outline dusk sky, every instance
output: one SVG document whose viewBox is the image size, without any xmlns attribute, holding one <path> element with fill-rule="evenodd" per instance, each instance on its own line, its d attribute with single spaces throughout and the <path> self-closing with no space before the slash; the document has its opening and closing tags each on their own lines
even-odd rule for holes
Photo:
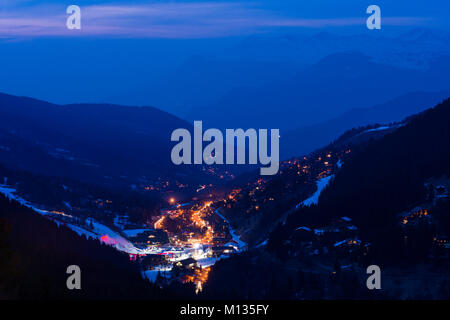
<svg viewBox="0 0 450 320">
<path fill-rule="evenodd" d="M 68 1 L 46 0 L 0 0 L 0 37 L 74 36 L 75 32 L 69 32 L 65 27 L 66 9 L 69 4 L 78 4 L 82 10 L 82 31 L 76 35 L 89 36 L 145 37 L 160 38 L 199 38 L 243 35 L 283 27 L 310 28 L 324 28 L 350 26 L 359 26 L 365 22 L 365 8 L 372 3 L 381 6 L 384 26 L 410 26 L 415 25 L 448 28 L 450 23 L 446 17 L 446 7 L 450 11 L 450 4 L 446 0 L 431 1 L 378 1 L 354 0 L 334 1 L 330 0 L 310 1 L 287 0 L 283 1 L 254 0 L 210 1 L 139 1 L 105 0 L 94 1 L 88 0 Z"/>
<path fill-rule="evenodd" d="M 147 105 L 153 105 L 176 114 L 184 114 L 188 112 L 184 106 L 179 107 L 167 101 L 166 96 L 171 95 L 170 90 L 161 90 L 161 83 L 169 74 L 173 74 L 193 56 L 228 58 L 226 50 L 237 47 L 243 40 L 254 35 L 313 34 L 325 31 L 340 34 L 359 34 L 368 32 L 365 24 L 368 16 L 365 11 L 370 4 L 378 4 L 381 8 L 383 30 L 374 31 L 371 35 L 397 35 L 412 28 L 430 28 L 438 30 L 450 30 L 450 21 L 447 17 L 450 10 L 450 2 L 446 0 L 426 1 L 413 1 L 323 0 L 319 1 L 287 0 L 280 1 L 258 0 L 205 1 L 197 0 L 173 1 L 75 0 L 71 1 L 49 0 L 0 0 L 0 43 L 1 57 L 0 92 L 34 97 L 57 103 L 96 102 Z M 66 8 L 73 3 L 81 7 L 81 30 L 68 30 L 66 26 Z"/>
</svg>

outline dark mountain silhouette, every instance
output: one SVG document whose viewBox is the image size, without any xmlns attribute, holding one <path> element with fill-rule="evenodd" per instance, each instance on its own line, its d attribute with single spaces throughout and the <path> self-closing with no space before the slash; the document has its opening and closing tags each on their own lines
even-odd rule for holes
<svg viewBox="0 0 450 320">
<path fill-rule="evenodd" d="M 435 58 L 450 53 L 450 34 L 442 30 L 432 30 L 424 28 L 417 28 L 396 36 L 388 36 L 370 32 L 352 35 L 341 35 L 330 32 L 312 33 L 296 30 L 257 34 L 245 38 L 236 44 L 232 41 L 225 48 L 208 53 L 201 49 L 197 50 L 195 55 L 191 55 L 179 65 L 174 64 L 174 71 L 166 66 L 167 71 L 152 83 L 142 82 L 119 96 L 109 97 L 109 101 L 129 101 L 139 104 L 151 98 L 151 103 L 182 117 L 188 115 L 191 120 L 203 114 L 199 113 L 190 113 L 191 109 L 207 109 L 213 107 L 232 90 L 244 87 L 261 87 L 292 78 L 297 73 L 330 55 L 341 52 L 357 51 L 371 57 L 374 62 L 402 68 L 412 68 L 418 70 L 426 70 Z"/>
<path fill-rule="evenodd" d="M 130 262 L 127 254 L 121 253 L 111 247 L 101 244 L 96 240 L 90 240 L 79 236 L 71 230 L 63 226 L 58 226 L 30 209 L 21 206 L 18 202 L 11 201 L 0 194 L 0 299 L 122 299 L 145 298 L 149 299 L 168 298 L 172 296 L 166 290 L 162 290 L 143 279 L 137 265 Z M 81 270 L 81 290 L 68 290 L 66 284 L 67 277 L 66 268 L 71 265 L 78 265 Z"/>
<path fill-rule="evenodd" d="M 256 59 L 279 59 L 306 64 L 316 63 L 325 57 L 336 52 L 358 51 L 370 56 L 380 63 L 419 69 L 427 68 L 430 61 L 444 54 L 450 54 L 450 32 L 443 30 L 434 30 L 426 28 L 415 28 L 395 36 L 382 36 L 369 32 L 357 34 L 340 35 L 324 31 L 313 34 L 296 32 L 277 34 L 257 34 L 244 39 L 236 48 L 236 52 L 229 52 L 229 56 L 249 57 Z"/>
<path fill-rule="evenodd" d="M 281 146 L 281 159 L 287 158 L 301 154 L 305 154 L 325 145 L 336 138 L 350 128 L 376 123 L 388 123 L 400 121 L 410 115 L 418 113 L 450 96 L 450 91 L 444 92 L 421 92 L 409 93 L 370 108 L 356 108 L 344 113 L 336 118 L 311 126 L 304 127 L 288 132 L 283 136 Z"/>
<path fill-rule="evenodd" d="M 369 31 L 358 34 L 341 35 L 333 32 L 317 32 L 313 30 L 305 32 L 303 28 L 290 30 L 283 28 L 269 33 L 258 33 L 243 39 L 201 39 L 190 42 L 174 42 L 161 39 L 106 39 L 92 52 L 90 39 L 61 39 L 60 51 L 48 51 L 49 43 L 44 39 L 32 43 L 10 41 L 2 47 L 3 64 L 1 62 L 0 86 L 4 92 L 36 97 L 60 103 L 83 102 L 79 101 L 117 103 L 127 105 L 153 105 L 182 117 L 193 108 L 201 106 L 214 106 L 224 93 L 243 85 L 259 85 L 289 78 L 303 66 L 314 64 L 330 54 L 349 51 L 358 51 L 371 57 L 377 62 L 394 66 L 425 70 L 436 57 L 450 53 L 449 36 L 445 30 L 413 29 L 398 36 L 389 36 L 388 30 L 378 33 Z M 65 68 L 65 60 L 70 60 L 72 68 L 71 76 L 62 82 L 60 70 Z M 25 57 L 30 50 L 42 56 L 39 65 Z M 84 82 L 86 78 L 95 79 L 96 86 L 79 86 L 79 82 Z M 34 81 L 34 74 L 41 75 L 40 82 Z M 93 59 L 78 59 L 79 55 Z M 58 59 L 62 54 L 66 59 Z M 108 66 L 115 65 L 114 69 Z"/>
<path fill-rule="evenodd" d="M 250 83 L 254 86 L 262 86 L 275 80 L 279 81 L 286 77 L 290 77 L 294 75 L 298 66 L 288 61 L 256 61 L 250 57 L 246 59 L 230 59 L 226 56 L 218 59 L 214 59 L 201 56 L 193 56 L 189 58 L 172 73 L 168 74 L 155 85 L 151 90 L 156 92 L 151 96 L 158 102 L 158 106 L 167 106 L 169 110 L 184 110 L 174 113 L 182 117 L 188 115 L 193 106 L 208 106 L 215 105 L 220 98 L 228 93 L 232 88 L 237 87 L 245 86 Z M 191 120 L 203 120 L 200 113 L 198 118 Z M 169 87 L 173 94 L 168 95 L 167 91 Z"/>
<path fill-rule="evenodd" d="M 295 76 L 259 87 L 236 87 L 223 97 L 220 102 L 212 107 L 194 110 L 189 118 L 201 118 L 209 126 L 223 128 L 247 127 L 262 128 L 280 128 L 282 137 L 289 130 L 326 121 L 354 108 L 368 107 L 385 102 L 398 96 L 409 92 L 424 91 L 435 91 L 448 90 L 444 75 L 449 68 L 447 58 L 435 59 L 426 70 L 398 67 L 381 63 L 366 55 L 358 52 L 346 52 L 329 55 L 313 65 L 299 70 Z"/>
<path fill-rule="evenodd" d="M 96 183 L 128 185 L 143 177 L 154 180 L 158 177 L 178 179 L 184 183 L 202 179 L 204 176 L 198 166 L 174 166 L 170 159 L 170 151 L 173 144 L 170 140 L 171 132 L 177 128 L 191 128 L 190 124 L 176 117 L 152 107 L 133 107 L 99 104 L 57 105 L 29 98 L 0 94 L 0 162 L 15 169 L 26 170 L 46 175 L 63 176 Z"/>
<path fill-rule="evenodd" d="M 425 184 L 429 178 L 450 177 L 448 163 L 450 159 L 450 133 L 448 125 L 450 118 L 450 99 L 413 118 L 409 123 L 358 151 L 345 163 L 332 182 L 322 193 L 317 207 L 304 208 L 289 217 L 285 227 L 290 230 L 301 224 L 316 226 L 325 224 L 331 219 L 345 215 L 353 219 L 356 225 L 361 228 L 362 236 L 374 246 L 373 256 L 381 261 L 397 262 L 403 257 L 399 245 L 402 240 L 402 233 L 398 231 L 398 223 L 396 215 L 426 201 L 429 193 Z M 441 220 L 443 233 L 450 235 L 450 228 L 447 218 Z"/>
<path fill-rule="evenodd" d="M 430 177 L 448 181 L 450 156 L 450 132 L 448 124 L 450 120 L 450 98 L 435 107 L 409 118 L 407 123 L 376 139 L 353 147 L 350 154 L 329 184 L 321 194 L 317 205 L 301 206 L 291 213 L 284 224 L 280 223 L 273 231 L 265 247 L 257 248 L 217 263 L 212 269 L 204 291 L 205 296 L 217 298 L 285 299 L 448 299 L 449 293 L 447 289 L 449 265 L 449 255 L 435 243 L 436 238 L 448 239 L 450 235 L 450 201 L 448 197 L 436 198 L 432 185 L 428 184 Z M 358 230 L 355 242 L 360 244 L 343 253 L 337 246 L 346 236 L 340 232 L 337 239 L 335 229 L 344 218 Z M 402 226 L 400 214 L 422 205 L 432 205 L 428 211 L 433 223 L 423 221 L 408 227 Z M 366 267 L 373 264 L 380 266 L 383 271 L 383 290 L 366 290 Z M 338 139 L 338 144 L 362 131 L 355 128 Z M 299 234 L 299 227 L 313 232 Z M 348 263 L 346 271 L 341 266 L 340 261 Z M 329 230 L 319 236 L 316 230 Z M 283 208 L 276 213 L 282 214 Z"/>
</svg>

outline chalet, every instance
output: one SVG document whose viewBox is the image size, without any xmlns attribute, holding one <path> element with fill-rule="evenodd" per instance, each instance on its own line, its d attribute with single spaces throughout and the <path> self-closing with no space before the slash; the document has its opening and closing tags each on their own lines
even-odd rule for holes
<svg viewBox="0 0 450 320">
<path fill-rule="evenodd" d="M 450 197 L 450 179 L 445 176 L 443 177 L 430 179 L 425 185 L 425 186 L 429 188 L 430 191 L 432 191 L 433 199 L 433 204 L 436 205 L 436 201 Z"/>
<path fill-rule="evenodd" d="M 294 231 L 298 231 L 298 230 L 310 232 L 312 231 L 310 228 L 303 226 L 299 227 Z"/>
<path fill-rule="evenodd" d="M 418 224 L 419 222 L 428 223 L 432 223 L 431 215 L 429 213 L 428 209 L 420 207 L 416 207 L 410 211 L 406 212 L 400 214 L 400 224 L 404 226 L 414 226 Z"/>
<path fill-rule="evenodd" d="M 435 188 L 435 194 L 437 199 L 445 198 L 449 197 L 449 194 L 447 186 L 440 185 Z"/>
<path fill-rule="evenodd" d="M 343 218 L 336 219 L 330 224 L 322 228 L 314 229 L 314 234 L 319 237 L 323 237 L 330 241 L 335 241 L 344 237 L 348 238 L 352 238 L 356 236 L 358 232 L 358 228 L 351 223 L 351 219 L 346 217 L 341 217 Z"/>
<path fill-rule="evenodd" d="M 448 237 L 444 236 L 435 236 L 433 240 L 435 244 L 439 247 L 446 249 L 450 249 L 450 241 Z"/>
<path fill-rule="evenodd" d="M 177 262 L 174 263 L 174 266 L 179 268 L 187 270 L 191 270 L 197 268 L 198 266 L 198 264 L 196 260 L 192 258 L 186 258 L 188 259 L 181 260 Z"/>
<path fill-rule="evenodd" d="M 361 243 L 361 241 L 357 239 L 346 239 L 335 243 L 333 246 L 336 247 L 350 247 L 359 246 Z"/>
<path fill-rule="evenodd" d="M 154 266 L 163 265 L 166 263 L 166 259 L 165 256 L 161 255 L 153 254 L 149 254 L 142 258 L 142 265 L 145 271 L 146 270 L 150 270 L 154 268 Z"/>
<path fill-rule="evenodd" d="M 213 239 L 213 243 L 220 245 L 223 245 L 229 242 L 229 238 L 223 237 L 214 237 Z"/>
<path fill-rule="evenodd" d="M 301 226 L 296 229 L 292 235 L 291 238 L 293 242 L 294 243 L 299 244 L 312 241 L 314 237 L 314 232 L 310 228 L 303 226 Z"/>
<path fill-rule="evenodd" d="M 144 231 L 128 238 L 136 247 L 141 248 L 146 248 L 150 246 L 157 245 L 161 245 L 168 244 L 169 240 L 168 236 L 166 232 L 160 229 L 148 229 Z"/>
<path fill-rule="evenodd" d="M 210 249 L 212 249 L 213 255 L 214 256 L 218 257 L 224 254 L 230 254 L 235 252 L 237 250 L 232 246 L 214 246 Z"/>
</svg>

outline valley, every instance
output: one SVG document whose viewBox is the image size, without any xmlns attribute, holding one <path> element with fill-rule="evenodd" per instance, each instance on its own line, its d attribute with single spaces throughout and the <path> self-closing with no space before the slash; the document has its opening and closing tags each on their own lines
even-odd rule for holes
<svg viewBox="0 0 450 320">
<path fill-rule="evenodd" d="M 448 267 L 449 245 L 446 229 L 450 185 L 444 171 L 423 167 L 431 171 L 409 184 L 403 183 L 411 176 L 405 170 L 400 156 L 389 162 L 383 157 L 386 153 L 372 150 L 390 148 L 390 154 L 415 152 L 415 161 L 433 161 L 437 149 L 427 145 L 419 134 L 416 140 L 424 148 L 429 148 L 430 159 L 425 159 L 416 145 L 403 142 L 404 131 L 412 135 L 422 132 L 442 129 L 444 125 L 433 118 L 433 109 L 396 123 L 370 125 L 349 130 L 326 146 L 305 155 L 280 162 L 278 175 L 262 177 L 257 169 L 234 177 L 233 170 L 215 170 L 214 166 L 206 169 L 209 173 L 198 180 L 172 182 L 169 177 L 162 176 L 151 181 L 143 176 L 131 179 L 132 185 L 117 183 L 111 178 L 109 185 L 95 184 L 65 176 L 52 176 L 8 166 L 0 166 L 0 193 L 50 221 L 59 229 L 68 229 L 78 236 L 79 241 L 92 240 L 102 247 L 109 247 L 126 256 L 130 265 L 138 270 L 142 284 L 149 283 L 160 289 L 201 297 L 234 297 L 239 291 L 239 298 L 334 298 L 341 295 L 370 297 L 364 290 L 365 266 L 376 261 L 384 266 L 389 284 L 408 299 L 413 293 L 404 285 L 405 280 L 418 287 L 425 281 L 434 288 L 430 294 L 435 296 L 448 278 L 441 271 Z M 397 271 L 404 257 L 410 264 L 409 275 L 400 275 Z M 379 206 L 375 220 L 367 210 L 365 201 L 373 201 L 372 208 Z M 5 135 L 3 152 L 17 152 Z M 400 197 L 394 202 L 380 185 Z M 423 124 L 430 116 L 437 125 L 433 128 Z M 424 270 L 419 278 L 413 279 L 415 267 Z M 389 142 L 401 136 L 403 141 L 396 146 Z M 379 194 L 380 201 L 365 197 L 371 194 Z M 374 298 L 388 297 L 383 291 Z M 57 161 L 75 161 L 63 157 Z M 383 178 L 382 184 L 371 184 Z M 428 294 L 422 291 L 417 297 Z"/>
<path fill-rule="evenodd" d="M 255 177 L 247 185 L 238 187 L 231 185 L 216 188 L 212 185 L 200 185 L 192 198 L 185 202 L 180 202 L 173 196 L 161 204 L 161 209 L 145 213 L 145 202 L 136 202 L 136 208 L 131 211 L 142 212 L 142 216 L 131 218 L 131 212 L 114 212 L 115 204 L 120 199 L 113 193 L 102 199 L 98 197 L 103 191 L 99 190 L 93 191 L 99 194 L 80 194 L 81 197 L 93 200 L 74 203 L 65 196 L 58 195 L 53 189 L 48 189 L 59 197 L 59 205 L 52 205 L 56 199 L 46 203 L 36 203 L 26 199 L 37 199 L 28 195 L 23 198 L 15 187 L 5 184 L 9 181 L 19 185 L 23 193 L 26 189 L 22 186 L 27 181 L 3 177 L 4 184 L 0 186 L 0 192 L 59 225 L 67 227 L 83 237 L 94 239 L 129 255 L 131 261 L 139 265 L 144 278 L 162 285 L 167 285 L 174 281 L 185 283 L 194 283 L 196 293 L 200 292 L 204 283 L 208 280 L 210 269 L 216 262 L 244 252 L 250 248 L 263 248 L 267 243 L 267 238 L 278 223 L 284 223 L 288 215 L 301 206 L 308 206 L 317 203 L 320 194 L 351 151 L 346 148 L 340 150 L 329 148 L 298 159 L 281 162 L 281 178 L 268 177 L 260 178 L 257 173 L 252 173 Z M 283 202 L 287 213 L 273 216 L 273 208 L 281 206 Z M 298 204 L 298 196 L 293 197 L 294 202 L 286 200 L 286 194 L 292 194 L 296 191 L 303 201 Z M 55 187 L 69 192 L 75 188 L 62 184 Z M 285 181 L 281 187 L 275 187 L 280 179 Z M 239 226 L 236 230 L 232 226 Z"/>
</svg>

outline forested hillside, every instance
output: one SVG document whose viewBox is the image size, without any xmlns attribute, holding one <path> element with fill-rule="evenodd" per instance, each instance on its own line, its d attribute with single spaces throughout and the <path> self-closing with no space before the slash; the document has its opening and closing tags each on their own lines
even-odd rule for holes
<svg viewBox="0 0 450 320">
<path fill-rule="evenodd" d="M 232 298 L 237 295 L 242 298 L 321 299 L 367 299 L 371 298 L 408 299 L 448 299 L 450 293 L 448 289 L 450 265 L 450 198 L 449 193 L 450 179 L 450 99 L 410 119 L 407 123 L 378 140 L 371 140 L 352 149 L 350 157 L 346 157 L 343 165 L 320 195 L 318 204 L 298 207 L 286 220 L 275 228 L 265 246 L 251 250 L 247 253 L 215 264 L 205 291 L 207 296 Z M 366 268 L 373 264 L 380 266 L 383 273 L 383 289 L 372 293 L 366 289 Z"/>
<path fill-rule="evenodd" d="M 101 244 L 96 240 L 88 240 L 78 235 L 64 226 L 59 226 L 27 208 L 0 195 L 0 299 L 66 299 L 71 298 L 94 299 L 116 299 L 149 298 L 154 299 L 171 297 L 167 291 L 158 288 L 143 279 L 140 273 L 138 265 L 130 262 L 127 254 L 121 253 L 111 247 Z M 66 286 L 67 277 L 66 270 L 69 265 L 78 265 L 81 269 L 81 290 L 68 290 Z"/>
</svg>

